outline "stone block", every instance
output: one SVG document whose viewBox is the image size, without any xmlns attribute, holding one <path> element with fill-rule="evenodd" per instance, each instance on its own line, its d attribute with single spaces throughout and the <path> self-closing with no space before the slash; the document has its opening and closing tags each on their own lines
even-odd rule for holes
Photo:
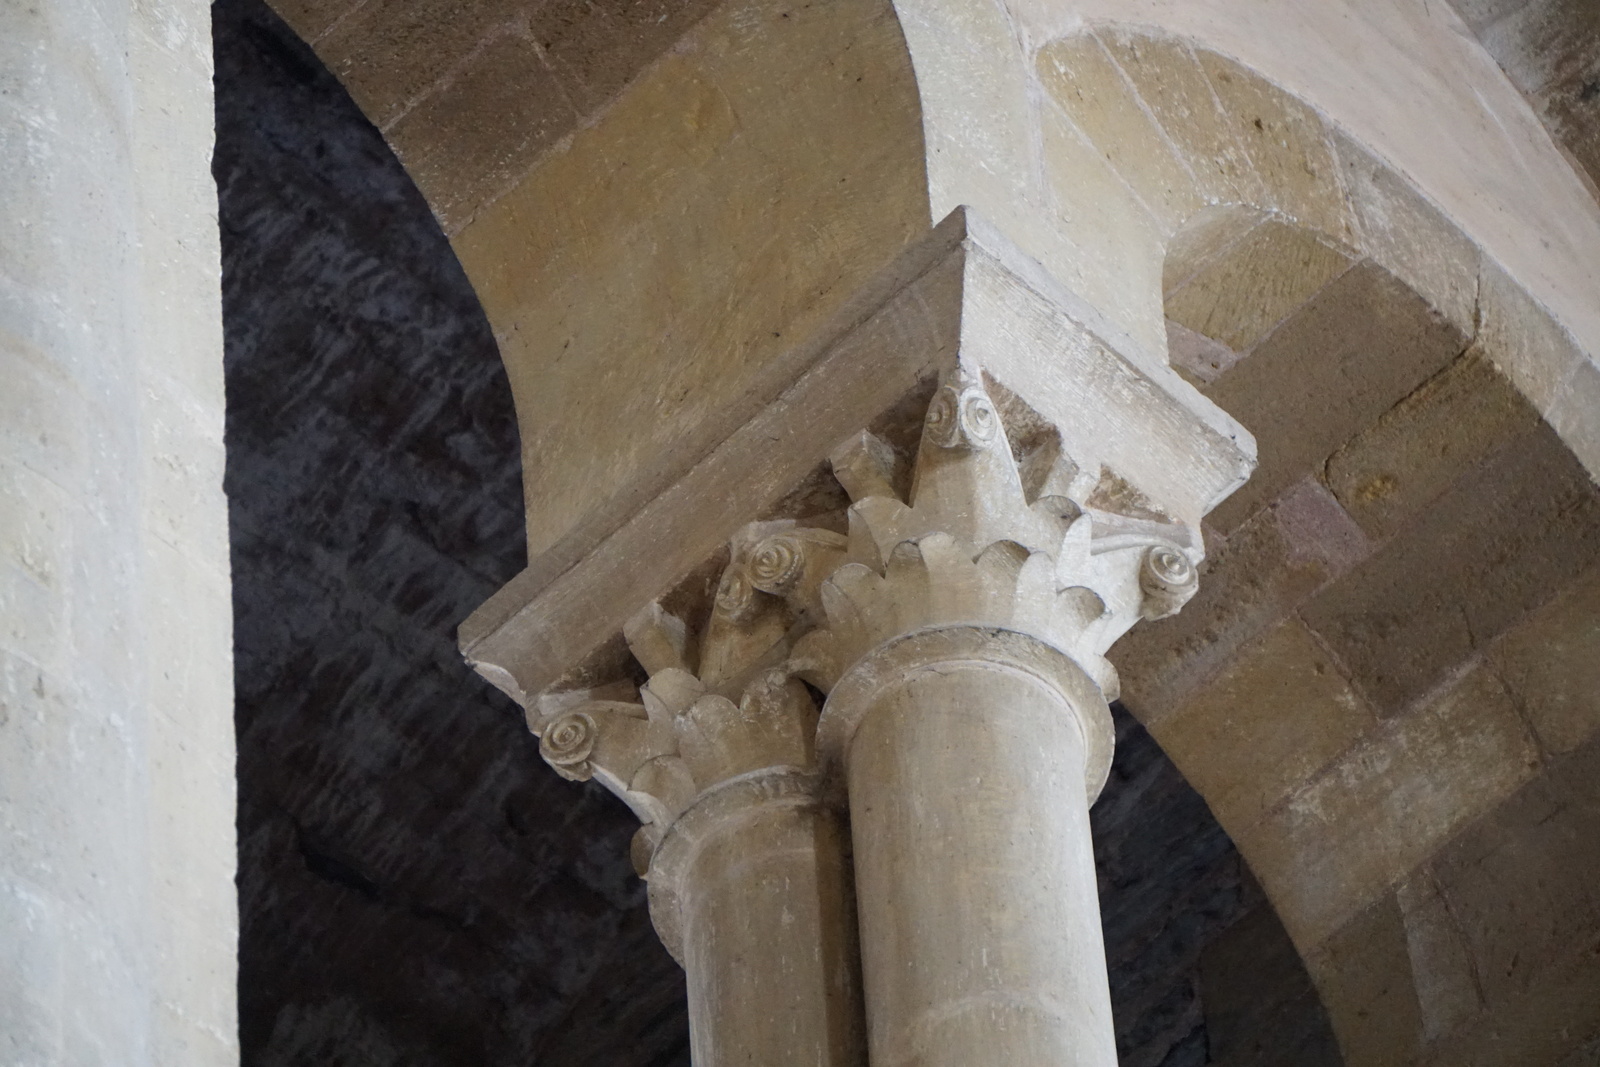
<svg viewBox="0 0 1600 1067">
<path fill-rule="evenodd" d="M 271 6 L 305 42 L 315 45 L 324 34 L 344 16 L 361 5 L 362 0 L 276 0 Z"/>
<path fill-rule="evenodd" d="M 1492 1011 L 1483 1013 L 1453 1033 L 1435 1042 L 1417 1062 L 1422 1067 L 1527 1067 L 1532 1064 L 1553 1064 L 1559 1067 L 1594 1067 L 1596 1051 L 1600 1051 L 1600 953 L 1588 938 L 1577 953 L 1569 954 L 1561 966 L 1547 973 L 1534 989 Z"/>
<path fill-rule="evenodd" d="M 1549 429 L 1542 424 L 1459 481 L 1373 555 L 1321 593 L 1302 610 L 1305 621 L 1324 638 L 1383 715 L 1395 714 L 1536 607 L 1548 602 L 1600 556 L 1600 496 L 1584 470 Z"/>
<path fill-rule="evenodd" d="M 1469 352 L 1402 400 L 1328 459 L 1326 481 L 1348 513 L 1375 539 L 1385 539 L 1432 502 L 1466 472 L 1539 425 L 1539 415 L 1505 377 L 1480 356 Z"/>
<path fill-rule="evenodd" d="M 521 5 L 503 2 L 452 3 L 447 0 L 369 0 L 330 27 L 316 43 L 316 53 L 345 86 L 373 124 L 386 129 L 470 56 L 474 49 L 495 34 L 507 32 L 524 14 Z"/>
<path fill-rule="evenodd" d="M 1229 662 L 1241 648 L 1273 628 L 1315 592 L 1365 553 L 1365 539 L 1326 491 L 1313 483 L 1306 483 L 1285 494 L 1276 505 L 1259 513 L 1220 545 L 1214 543 L 1203 566 L 1197 595 L 1176 616 L 1140 624 L 1112 648 L 1111 657 L 1123 680 L 1123 702 L 1147 725 L 1154 724 L 1177 708 L 1181 700 Z"/>
<path fill-rule="evenodd" d="M 1345 1063 L 1365 1067 L 1411 1067 L 1422 1048 L 1422 1021 L 1416 997 L 1402 914 L 1393 893 L 1387 893 L 1366 907 L 1315 947 L 1300 946 L 1306 965 L 1329 1013 Z"/>
<path fill-rule="evenodd" d="M 1236 138 L 1235 124 L 1218 102 L 1209 79 L 1190 47 L 1180 40 L 1145 36 L 1112 28 L 1102 28 L 1100 37 L 1111 56 L 1132 82 L 1140 98 L 1196 178 L 1201 195 L 1210 203 L 1262 204 L 1267 200 L 1265 189 L 1249 155 Z"/>
<path fill-rule="evenodd" d="M 1517 698 L 1545 750 L 1553 755 L 1569 752 L 1588 742 L 1600 729 L 1600 567 L 1592 567 L 1556 599 L 1528 615 L 1489 647 L 1488 660 Z"/>
<path fill-rule="evenodd" d="M 1549 773 L 1511 795 L 1447 846 L 1430 865 L 1430 875 L 1447 901 L 1471 959 L 1473 971 L 1491 1015 L 1525 997 L 1538 995 L 1539 988 L 1575 956 L 1600 952 L 1600 805 L 1600 742 L 1593 742 L 1552 764 Z"/>
<path fill-rule="evenodd" d="M 1380 725 L 1260 822 L 1235 838 L 1297 943 L 1304 949 L 1322 942 L 1429 856 L 1456 832 L 1538 772 L 1540 756 L 1512 700 L 1493 673 L 1480 666 L 1406 716 Z"/>
<path fill-rule="evenodd" d="M 1301 623 L 1291 617 L 1241 651 L 1220 674 L 1151 727 L 1153 734 L 1228 831 L 1237 836 L 1292 791 L 1303 785 L 1377 722 L 1371 710 L 1338 671 L 1338 667 Z"/>
<path fill-rule="evenodd" d="M 568 88 L 568 94 L 581 113 L 593 113 L 617 93 L 651 61 L 668 49 L 699 19 L 717 5 L 712 0 L 551 0 L 536 7 L 531 16 L 531 32 Z"/>
<path fill-rule="evenodd" d="M 1354 245 L 1355 232 L 1327 125 L 1312 107 L 1233 60 L 1207 50 L 1196 50 L 1197 58 L 1206 73 L 1222 109 L 1232 120 L 1236 142 L 1241 144 L 1266 188 L 1266 199 L 1260 204 L 1275 207 L 1292 219 L 1346 245 Z"/>
<path fill-rule="evenodd" d="M 1166 317 L 1239 353 L 1246 353 L 1352 265 L 1352 257 L 1309 230 L 1270 218 L 1258 224 L 1232 245 L 1216 253 L 1166 295 Z"/>
<path fill-rule="evenodd" d="M 1226 533 L 1296 480 L 1322 468 L 1327 456 L 1459 355 L 1466 340 L 1413 292 L 1376 265 L 1363 261 L 1328 285 L 1204 392 L 1256 435 L 1261 461 L 1250 482 L 1211 513 L 1210 522 Z"/>
<path fill-rule="evenodd" d="M 1046 182 L 1053 198 L 1056 229 L 1077 249 L 1080 269 L 1070 284 L 1076 293 L 1123 330 L 1142 341 L 1150 351 L 1161 351 L 1165 337 L 1151 332 L 1162 329 L 1161 292 L 1164 233 L 1161 225 L 1102 155 L 1058 108 L 1041 108 L 1040 121 Z"/>
<path fill-rule="evenodd" d="M 1546 412 L 1546 418 L 1566 445 L 1584 466 L 1593 480 L 1600 481 L 1600 367 L 1586 359 L 1574 367 L 1557 397 Z"/>
<path fill-rule="evenodd" d="M 1220 343 L 1168 318 L 1166 322 L 1168 359 L 1170 364 L 1185 380 L 1202 389 L 1233 366 L 1243 355 Z"/>
<path fill-rule="evenodd" d="M 1479 329 L 1475 347 L 1501 370 L 1538 411 L 1549 411 L 1559 399 L 1574 370 L 1587 359 L 1580 346 L 1563 327 L 1514 280 L 1487 257 L 1482 261 L 1479 288 Z"/>
<path fill-rule="evenodd" d="M 1425 1040 L 1432 1041 L 1453 1031 L 1483 1008 L 1479 979 L 1474 971 L 1474 962 L 1451 906 L 1426 865 L 1399 885 L 1396 896 L 1403 917 L 1408 950 Z"/>
<path fill-rule="evenodd" d="M 1167 232 L 1173 232 L 1205 204 L 1195 189 L 1195 178 L 1148 111 L 1143 107 L 1131 82 L 1091 31 L 1052 41 L 1039 51 L 1036 70 L 1045 92 L 1090 140 L 1111 167 L 1160 221 Z"/>
<path fill-rule="evenodd" d="M 574 127 L 578 116 L 532 39 L 508 32 L 483 45 L 468 71 L 427 98 L 388 128 L 388 138 L 448 233 L 459 229 L 483 203 L 514 183 L 533 163 L 538 154 Z"/>
<path fill-rule="evenodd" d="M 1475 244 L 1431 202 L 1391 169 L 1341 131 L 1334 130 L 1332 136 L 1358 229 L 1357 246 L 1381 266 L 1407 283 L 1464 336 L 1474 336 L 1477 330 L 1477 305 L 1481 255 Z"/>
<path fill-rule="evenodd" d="M 743 0 L 721 9 L 691 29 L 684 46 L 652 65 L 601 117 L 541 163 L 456 238 L 456 250 L 493 325 L 520 410 L 530 560 L 536 558 L 612 498 L 634 491 L 649 477 L 668 478 L 739 425 L 765 370 L 797 347 L 909 241 L 928 231 L 928 187 L 917 99 L 903 38 L 875 3 L 851 2 L 802 10 Z"/>
</svg>

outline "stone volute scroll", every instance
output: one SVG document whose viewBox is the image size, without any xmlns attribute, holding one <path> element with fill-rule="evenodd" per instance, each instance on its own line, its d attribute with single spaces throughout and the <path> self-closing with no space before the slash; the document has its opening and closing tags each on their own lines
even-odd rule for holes
<svg viewBox="0 0 1600 1067">
<path fill-rule="evenodd" d="M 524 704 L 546 760 L 565 777 L 602 781 L 639 816 L 634 865 L 648 880 L 652 920 L 687 974 L 695 1064 L 964 1067 L 1044 1063 L 1116 1064 L 1087 812 L 1109 769 L 1117 676 L 1106 652 L 1133 625 L 1178 611 L 1197 589 L 1202 515 L 1246 479 L 1254 459 L 1250 435 L 969 212 L 959 211 L 906 253 L 798 353 L 743 424 L 582 554 L 553 549 L 463 626 L 463 648 L 478 670 Z"/>
<path fill-rule="evenodd" d="M 816 703 L 808 687 L 785 667 L 793 631 L 809 624 L 821 581 L 845 555 L 844 537 L 779 522 L 753 524 L 735 537 L 703 625 L 694 629 L 653 601 L 626 623 L 623 636 L 633 658 L 648 676 L 633 699 L 617 699 L 631 687 L 625 683 L 549 697 L 529 713 L 545 760 L 564 778 L 599 781 L 628 804 L 642 823 L 632 846 L 635 869 L 648 879 L 651 915 L 666 947 L 687 969 L 695 1064 L 746 1063 L 850 1065 L 865 1064 L 853 896 L 841 812 L 823 802 L 815 756 Z"/>
</svg>

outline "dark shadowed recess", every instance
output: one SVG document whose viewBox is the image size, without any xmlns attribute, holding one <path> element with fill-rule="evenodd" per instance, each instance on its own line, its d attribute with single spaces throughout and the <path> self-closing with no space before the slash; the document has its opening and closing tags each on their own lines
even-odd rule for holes
<svg viewBox="0 0 1600 1067">
<path fill-rule="evenodd" d="M 570 785 L 545 768 L 516 708 L 466 671 L 454 647 L 454 626 L 523 564 L 518 446 L 510 395 L 487 324 L 447 243 L 391 152 L 312 53 L 258 0 L 222 0 L 214 7 L 228 408 L 227 445 L 236 642 L 241 1040 L 245 1067 L 681 1067 L 689 1062 L 682 975 L 655 938 L 627 858 L 632 817 L 600 788 Z M 1296 956 L 1220 827 L 1143 730 L 1119 713 L 1120 745 L 1110 787 L 1093 812 L 1120 1050 L 1127 1067 L 1337 1063 L 1321 1010 Z"/>
<path fill-rule="evenodd" d="M 455 625 L 521 567 L 524 549 L 517 439 L 510 394 L 489 329 L 461 270 L 420 197 L 380 138 L 310 51 L 258 1 L 224 0 L 214 8 L 227 383 L 227 470 L 234 581 L 239 789 L 240 1007 L 246 1065 L 688 1064 L 681 973 L 654 938 L 628 858 L 629 816 L 605 793 L 563 782 L 545 768 L 517 710 L 465 669 L 454 646 Z"/>
</svg>

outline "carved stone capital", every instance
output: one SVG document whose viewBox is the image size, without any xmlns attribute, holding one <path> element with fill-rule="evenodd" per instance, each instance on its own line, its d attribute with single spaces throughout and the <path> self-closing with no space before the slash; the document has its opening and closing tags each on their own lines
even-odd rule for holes
<svg viewBox="0 0 1600 1067">
<path fill-rule="evenodd" d="M 1254 458 L 1250 436 L 1169 370 L 1127 357 L 1099 317 L 969 212 L 958 212 L 797 351 L 786 384 L 772 388 L 739 429 L 642 502 L 636 513 L 585 548 L 562 546 L 531 567 L 463 627 L 463 646 L 476 668 L 524 704 L 546 759 L 565 777 L 603 781 L 640 815 L 635 861 L 642 873 L 673 825 L 725 783 L 761 772 L 818 772 L 815 690 L 830 693 L 920 644 L 918 634 L 967 634 L 981 658 L 1017 639 L 1054 666 L 1044 673 L 1077 710 L 1115 699 L 1119 683 L 1105 652 L 1137 620 L 1171 614 L 1193 594 L 1202 553 L 1199 518 L 1244 479 Z M 1091 784 L 1103 777 L 1106 730 L 1097 713 L 1082 715 Z"/>
<path fill-rule="evenodd" d="M 977 368 L 963 361 L 941 382 L 927 410 L 908 499 L 897 496 L 884 459 L 889 447 L 865 434 L 836 451 L 833 464 L 851 493 L 847 562 L 819 586 L 823 625 L 800 641 L 791 666 L 808 681 L 827 692 L 858 659 L 890 640 L 921 629 L 961 625 L 1026 632 L 1074 659 L 1111 700 L 1117 696 L 1117 675 L 1103 653 L 1137 621 L 1175 612 L 1196 590 L 1199 549 L 1189 527 L 1166 517 L 1108 470 L 1095 471 L 1065 452 L 1049 426 L 1029 454 L 1013 447 L 1007 427 Z"/>
</svg>

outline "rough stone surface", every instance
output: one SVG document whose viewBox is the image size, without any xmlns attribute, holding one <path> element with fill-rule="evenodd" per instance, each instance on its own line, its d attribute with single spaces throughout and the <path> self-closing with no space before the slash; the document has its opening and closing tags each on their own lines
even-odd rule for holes
<svg viewBox="0 0 1600 1067">
<path fill-rule="evenodd" d="M 1393 533 L 1418 511 L 1426 507 L 1461 476 L 1522 436 L 1532 434 L 1540 425 L 1538 412 L 1491 364 L 1470 352 L 1422 385 L 1327 459 L 1325 479 L 1343 506 L 1374 540 Z"/>
<path fill-rule="evenodd" d="M 1584 744 L 1600 727 L 1600 568 L 1592 567 L 1560 597 L 1531 614 L 1489 648 L 1488 659 L 1518 699 L 1543 747 L 1551 754 L 1566 753 Z"/>
<path fill-rule="evenodd" d="M 1331 1017 L 1346 1063 L 1363 1067 L 1407 1067 L 1415 1062 L 1422 1043 L 1422 1018 L 1417 998 L 1415 978 L 1406 942 L 1404 918 L 1394 893 L 1387 893 L 1368 905 L 1307 955 L 1307 965 Z"/>
<path fill-rule="evenodd" d="M 1111 658 L 1123 677 L 1124 701 L 1147 724 L 1171 713 L 1181 699 L 1223 668 L 1245 647 L 1267 632 L 1319 590 L 1367 554 L 1370 547 L 1361 531 L 1321 484 L 1306 479 L 1222 540 L 1213 537 L 1196 596 L 1178 615 L 1137 626 L 1112 649 Z"/>
<path fill-rule="evenodd" d="M 1166 317 L 1237 352 L 1245 353 L 1352 265 L 1351 256 L 1309 230 L 1269 218 L 1208 259 L 1166 292 Z"/>
<path fill-rule="evenodd" d="M 1479 667 L 1402 718 L 1379 725 L 1251 829 L 1236 833 L 1240 846 L 1273 899 L 1288 930 L 1304 951 L 1316 947 L 1446 842 L 1454 832 L 1539 773 L 1539 753 L 1507 692 L 1489 670 Z"/>
<path fill-rule="evenodd" d="M 205 5 L 191 0 L 66 0 L 0 5 L 0 1060 L 8 1064 L 224 1067 L 235 1061 L 233 769 L 227 510 L 221 491 L 223 390 L 215 201 L 206 171 L 211 135 L 211 67 Z"/>
<path fill-rule="evenodd" d="M 1600 495 L 1584 470 L 1547 425 L 1541 424 L 1459 480 L 1414 522 L 1375 553 L 1321 593 L 1304 610 L 1304 620 L 1329 643 L 1382 714 L 1396 714 L 1530 610 L 1551 599 L 1600 556 Z"/>
<path fill-rule="evenodd" d="M 1166 749 L 1181 758 L 1183 769 L 1225 827 L 1237 835 L 1348 747 L 1376 721 L 1371 709 L 1343 676 L 1334 660 L 1298 620 L 1291 617 L 1240 653 L 1213 682 L 1151 727 Z"/>
<path fill-rule="evenodd" d="M 1455 358 L 1464 348 L 1467 340 L 1418 296 L 1369 260 L 1340 275 L 1204 392 L 1256 435 L 1261 461 L 1249 484 L 1218 507 L 1209 520 L 1222 532 L 1229 531 L 1303 475 L 1317 470 L 1330 453 Z"/>
</svg>

